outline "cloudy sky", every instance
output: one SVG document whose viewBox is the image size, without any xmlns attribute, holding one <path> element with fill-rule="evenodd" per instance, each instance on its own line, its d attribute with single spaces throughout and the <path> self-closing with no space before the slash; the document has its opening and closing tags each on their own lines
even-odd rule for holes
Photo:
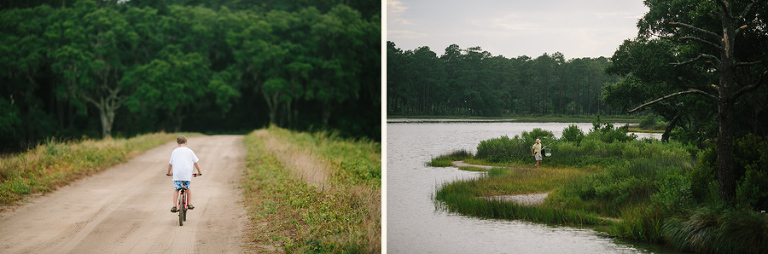
<svg viewBox="0 0 768 254">
<path fill-rule="evenodd" d="M 610 56 L 625 39 L 634 38 L 637 33 L 636 23 L 648 10 L 640 0 L 476 0 L 468 1 L 446 0 L 387 0 L 387 40 L 395 43 L 399 49 L 410 50 L 427 45 L 440 56 L 450 44 L 456 44 L 463 49 L 478 46 L 495 56 L 500 55 L 510 58 L 525 55 L 535 58 L 545 53 L 562 52 L 566 59 L 586 57 Z"/>
</svg>

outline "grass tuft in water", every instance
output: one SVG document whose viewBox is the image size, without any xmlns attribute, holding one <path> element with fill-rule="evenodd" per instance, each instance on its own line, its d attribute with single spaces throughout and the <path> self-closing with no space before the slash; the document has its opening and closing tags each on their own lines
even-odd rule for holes
<svg viewBox="0 0 768 254">
<path fill-rule="evenodd" d="M 426 163 L 426 166 L 435 167 L 448 167 L 452 166 L 452 161 L 459 161 L 471 158 L 473 157 L 472 153 L 468 151 L 461 149 L 463 150 L 458 150 L 445 154 L 439 156 L 434 158 L 429 162 Z"/>
</svg>

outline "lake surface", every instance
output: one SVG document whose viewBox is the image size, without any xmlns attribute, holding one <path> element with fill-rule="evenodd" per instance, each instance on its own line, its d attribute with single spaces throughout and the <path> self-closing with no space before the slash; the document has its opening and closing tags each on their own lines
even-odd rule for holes
<svg viewBox="0 0 768 254">
<path fill-rule="evenodd" d="M 391 122 L 387 124 L 387 210 L 386 219 L 387 253 L 675 253 L 661 246 L 632 244 L 609 238 L 591 229 L 552 226 L 521 221 L 481 219 L 437 210 L 431 197 L 442 183 L 477 177 L 483 173 L 461 171 L 456 168 L 437 168 L 424 166 L 431 158 L 463 148 L 474 153 L 480 141 L 507 135 L 511 138 L 523 132 L 538 128 L 553 132 L 558 139 L 569 123 L 464 122 L 454 121 L 450 122 Z M 575 123 L 585 134 L 592 127 L 592 123 Z M 645 135 L 656 138 L 661 135 Z"/>
</svg>

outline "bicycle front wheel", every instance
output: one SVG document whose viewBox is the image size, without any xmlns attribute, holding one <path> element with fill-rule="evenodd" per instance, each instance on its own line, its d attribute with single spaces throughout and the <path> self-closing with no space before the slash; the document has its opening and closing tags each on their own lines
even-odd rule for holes
<svg viewBox="0 0 768 254">
<path fill-rule="evenodd" d="M 179 210 L 178 209 L 179 217 L 179 225 L 182 226 L 183 226 L 183 222 L 185 219 L 185 201 L 186 193 L 184 192 L 182 192 L 179 198 L 178 206 Z"/>
</svg>

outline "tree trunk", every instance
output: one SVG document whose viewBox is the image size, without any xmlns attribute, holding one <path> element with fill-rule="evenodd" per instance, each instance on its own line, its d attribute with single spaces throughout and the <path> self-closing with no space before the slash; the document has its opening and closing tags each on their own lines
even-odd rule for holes
<svg viewBox="0 0 768 254">
<path fill-rule="evenodd" d="M 262 91 L 263 96 L 267 104 L 268 108 L 268 113 L 270 121 L 270 124 L 277 124 L 276 121 L 276 117 L 279 106 L 278 94 L 276 93 L 269 94 L 266 92 Z"/>
<path fill-rule="evenodd" d="M 719 130 L 717 144 L 717 172 L 720 196 L 723 200 L 730 201 L 735 195 L 735 178 L 733 168 L 733 104 L 729 102 L 722 102 L 722 97 L 719 105 Z"/>
<path fill-rule="evenodd" d="M 96 105 L 99 111 L 101 123 L 102 125 L 102 138 L 107 138 L 111 137 L 112 126 L 114 121 L 115 114 L 114 110 L 105 105 Z"/>
<path fill-rule="evenodd" d="M 666 128 L 664 133 L 662 135 L 661 141 L 663 142 L 667 142 L 669 141 L 669 137 L 671 132 L 676 125 L 677 121 L 678 122 L 682 115 L 681 114 L 677 114 L 670 122 Z"/>
<path fill-rule="evenodd" d="M 717 145 L 717 171 L 720 197 L 729 202 L 735 195 L 735 178 L 733 168 L 733 113 L 734 103 L 731 92 L 734 82 L 735 71 L 734 58 L 735 28 L 734 20 L 726 14 L 731 10 L 723 9 L 721 13 L 721 18 L 723 29 L 723 33 L 720 69 L 720 81 L 718 106 L 719 131 Z"/>
</svg>

